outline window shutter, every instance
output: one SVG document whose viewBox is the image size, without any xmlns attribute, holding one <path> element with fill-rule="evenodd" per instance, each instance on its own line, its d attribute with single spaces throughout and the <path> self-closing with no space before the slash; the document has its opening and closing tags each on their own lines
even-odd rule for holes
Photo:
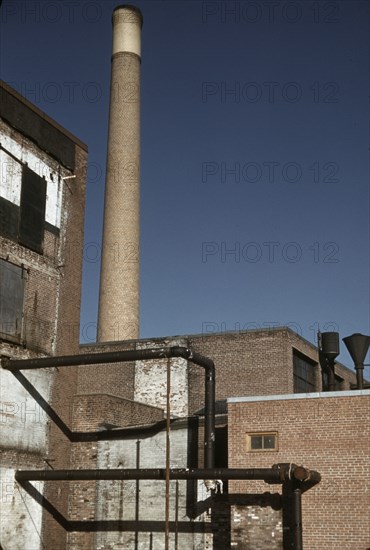
<svg viewBox="0 0 370 550">
<path fill-rule="evenodd" d="M 44 230 L 45 218 L 46 196 L 46 180 L 38 175 L 26 166 L 24 166 L 22 176 L 22 186 L 20 212 L 19 239 L 19 243 L 41 254 L 43 251 Z"/>
</svg>

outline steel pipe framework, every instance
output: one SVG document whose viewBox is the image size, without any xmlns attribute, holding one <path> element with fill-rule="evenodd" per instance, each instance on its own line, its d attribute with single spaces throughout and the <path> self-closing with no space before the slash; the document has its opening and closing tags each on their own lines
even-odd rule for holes
<svg viewBox="0 0 370 550">
<path fill-rule="evenodd" d="M 205 466 L 211 469 L 214 465 L 215 433 L 215 367 L 212 360 L 188 348 L 179 346 L 155 348 L 140 350 L 125 350 L 113 352 L 92 353 L 86 354 L 67 356 L 46 357 L 42 358 L 16 360 L 5 357 L 2 358 L 2 368 L 14 373 L 20 370 L 32 370 L 44 368 L 90 365 L 95 364 L 106 363 L 129 362 L 141 360 L 148 360 L 181 357 L 205 369 L 205 423 L 204 446 Z M 55 422 L 55 417 L 50 416 L 50 408 L 45 407 L 45 411 Z M 72 440 L 76 441 L 75 436 Z"/>
<path fill-rule="evenodd" d="M 204 439 L 205 469 L 171 469 L 155 468 L 151 469 L 69 470 L 19 470 L 15 472 L 15 479 L 34 499 L 47 509 L 66 530 L 85 529 L 81 522 L 68 522 L 57 509 L 31 485 L 31 481 L 152 480 L 218 480 L 263 480 L 269 483 L 294 483 L 293 508 L 295 550 L 300 550 L 302 546 L 301 497 L 303 490 L 319 482 L 321 478 L 319 473 L 291 463 L 276 464 L 270 468 L 234 469 L 224 468 L 214 468 L 215 436 L 215 368 L 212 360 L 185 347 L 175 346 L 156 349 L 134 350 L 65 356 L 18 360 L 2 357 L 1 362 L 3 368 L 13 373 L 31 395 L 40 399 L 42 407 L 49 416 L 73 441 L 83 440 L 89 434 L 79 434 L 68 429 L 53 410 L 32 385 L 19 371 L 46 368 L 75 366 L 106 363 L 126 362 L 181 357 L 205 369 L 205 435 Z M 98 432 L 90 432 L 91 437 L 97 436 Z M 127 430 L 116 430 L 124 435 Z M 157 427 L 160 423 L 152 426 Z"/>
</svg>

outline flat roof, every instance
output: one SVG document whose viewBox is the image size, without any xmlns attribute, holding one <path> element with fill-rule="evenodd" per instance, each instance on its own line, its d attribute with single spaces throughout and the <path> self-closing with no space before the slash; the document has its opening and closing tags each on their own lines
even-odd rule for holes
<svg viewBox="0 0 370 550">
<path fill-rule="evenodd" d="M 324 392 L 304 393 L 287 394 L 277 395 L 258 396 L 242 397 L 235 397 L 227 398 L 227 403 L 243 403 L 250 402 L 273 401 L 295 400 L 300 399 L 310 399 L 327 398 L 350 397 L 355 397 L 370 396 L 370 390 L 347 390 L 345 391 Z"/>
<path fill-rule="evenodd" d="M 81 140 L 65 128 L 23 96 L 16 90 L 4 81 L 0 79 L 0 89 L 2 88 L 13 97 L 32 111 L 38 116 L 53 127 L 64 135 L 73 142 L 84 150 L 88 152 L 88 146 Z"/>
</svg>

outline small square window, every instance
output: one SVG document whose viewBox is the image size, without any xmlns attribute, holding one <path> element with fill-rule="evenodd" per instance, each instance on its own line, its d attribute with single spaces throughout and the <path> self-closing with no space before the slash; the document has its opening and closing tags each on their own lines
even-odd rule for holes
<svg viewBox="0 0 370 550">
<path fill-rule="evenodd" d="M 247 450 L 251 452 L 262 451 L 278 451 L 278 445 L 277 432 L 267 432 L 265 433 L 251 433 L 247 434 Z"/>
</svg>

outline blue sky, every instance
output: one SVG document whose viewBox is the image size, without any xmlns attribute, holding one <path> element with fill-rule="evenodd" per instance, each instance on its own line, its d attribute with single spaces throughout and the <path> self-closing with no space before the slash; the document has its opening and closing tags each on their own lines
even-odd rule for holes
<svg viewBox="0 0 370 550">
<path fill-rule="evenodd" d="M 364 1 L 198 1 L 136 0 L 144 15 L 142 53 L 141 302 L 141 337 L 151 337 L 287 325 L 314 343 L 317 330 L 339 330 L 341 337 L 357 332 L 369 334 L 369 174 L 368 166 L 369 4 Z M 82 341 L 94 342 L 97 312 L 109 93 L 111 42 L 111 14 L 118 1 L 3 1 L 1 9 L 1 77 L 90 146 L 86 211 L 82 312 Z M 352 366 L 343 344 L 340 359 Z"/>
</svg>

